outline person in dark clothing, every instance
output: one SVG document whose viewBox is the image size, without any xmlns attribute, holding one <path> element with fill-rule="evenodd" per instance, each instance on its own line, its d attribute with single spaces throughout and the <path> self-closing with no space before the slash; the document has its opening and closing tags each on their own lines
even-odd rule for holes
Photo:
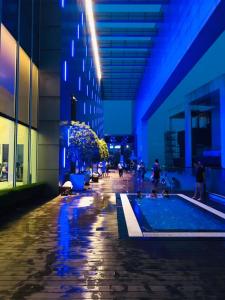
<svg viewBox="0 0 225 300">
<path fill-rule="evenodd" d="M 121 161 L 118 165 L 119 176 L 120 178 L 123 177 L 123 165 Z"/>
<path fill-rule="evenodd" d="M 195 164 L 196 170 L 196 180 L 195 193 L 193 197 L 193 199 L 195 199 L 199 201 L 203 201 L 204 195 L 204 185 L 205 175 L 205 171 L 204 167 L 200 161 L 199 160 L 197 164 Z"/>
<path fill-rule="evenodd" d="M 160 165 L 158 159 L 156 159 L 154 164 L 153 167 L 153 182 L 154 188 L 156 191 L 160 178 Z"/>
</svg>

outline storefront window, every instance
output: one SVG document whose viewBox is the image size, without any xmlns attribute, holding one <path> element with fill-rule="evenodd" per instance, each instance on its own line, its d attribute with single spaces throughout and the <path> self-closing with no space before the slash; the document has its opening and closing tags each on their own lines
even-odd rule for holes
<svg viewBox="0 0 225 300">
<path fill-rule="evenodd" d="M 11 121 L 4 118 L 0 117 L 0 189 L 12 188 L 13 184 L 13 169 L 14 149 L 14 123 Z"/>
<path fill-rule="evenodd" d="M 8 31 L 2 24 L 1 26 L 1 30 L 0 51 L 0 105 L 0 112 L 1 112 L 11 117 L 14 117 L 14 110 L 15 88 L 15 84 L 16 62 L 16 42 L 15 40 Z"/>
<path fill-rule="evenodd" d="M 36 171 L 37 173 L 37 132 L 35 130 L 31 130 L 31 154 L 30 165 L 31 179 L 31 183 L 35 183 L 37 180 L 36 175 L 37 177 Z"/>
<path fill-rule="evenodd" d="M 34 63 L 32 66 L 32 108 L 31 125 L 36 128 L 37 128 L 37 113 L 38 95 L 38 69 Z"/>
<path fill-rule="evenodd" d="M 19 124 L 18 125 L 17 144 L 16 163 L 16 184 L 17 186 L 27 184 L 28 182 L 28 128 Z"/>
<path fill-rule="evenodd" d="M 27 124 L 28 124 L 29 120 L 29 101 L 30 81 L 30 59 L 23 49 L 21 48 L 20 47 L 19 55 L 20 59 L 19 64 L 19 95 L 18 112 L 18 116 L 19 120 Z"/>
</svg>

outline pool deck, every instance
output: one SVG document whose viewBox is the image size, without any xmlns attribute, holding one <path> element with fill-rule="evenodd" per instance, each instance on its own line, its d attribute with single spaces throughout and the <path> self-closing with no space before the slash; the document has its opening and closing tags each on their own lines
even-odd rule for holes
<svg viewBox="0 0 225 300">
<path fill-rule="evenodd" d="M 117 174 L 112 174 L 110 178 L 104 179 L 100 183 L 92 185 L 90 190 L 85 193 L 69 197 L 58 197 L 42 206 L 19 212 L 0 225 L 0 300 L 47 299 L 156 299 L 224 299 L 225 289 L 225 241 L 213 239 L 187 240 L 157 240 L 123 239 L 118 237 L 117 214 L 115 193 L 133 192 L 137 188 L 129 176 L 121 180 L 118 179 Z"/>
</svg>

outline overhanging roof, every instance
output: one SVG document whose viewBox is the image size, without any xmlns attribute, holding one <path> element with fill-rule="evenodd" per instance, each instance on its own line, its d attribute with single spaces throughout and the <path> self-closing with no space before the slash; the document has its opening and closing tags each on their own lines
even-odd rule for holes
<svg viewBox="0 0 225 300">
<path fill-rule="evenodd" d="M 158 33 L 158 24 L 163 21 L 163 5 L 168 3 L 168 0 L 148 0 L 144 1 L 140 0 L 95 0 L 94 5 L 97 34 L 101 60 L 103 79 L 102 78 L 103 96 L 103 100 L 135 100 L 137 91 L 147 62 L 151 54 L 151 50 L 154 46 L 154 39 Z"/>
</svg>

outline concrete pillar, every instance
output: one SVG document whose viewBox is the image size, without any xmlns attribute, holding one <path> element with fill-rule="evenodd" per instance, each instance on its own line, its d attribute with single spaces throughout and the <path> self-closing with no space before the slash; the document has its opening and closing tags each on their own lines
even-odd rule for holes
<svg viewBox="0 0 225 300">
<path fill-rule="evenodd" d="M 221 85 L 220 92 L 220 125 L 221 147 L 221 167 L 224 168 L 225 168 L 225 83 L 224 81 Z"/>
<path fill-rule="evenodd" d="M 192 167 L 192 121 L 191 110 L 191 106 L 188 104 L 185 109 L 185 167 Z"/>
<path fill-rule="evenodd" d="M 37 174 L 39 182 L 47 182 L 51 188 L 50 192 L 56 195 L 58 191 L 59 171 L 59 155 L 60 149 L 59 142 L 60 132 L 59 128 L 60 118 L 60 69 L 61 47 L 60 6 L 54 1 L 41 0 L 41 13 L 40 42 L 39 90 L 39 100 L 38 129 L 39 133 L 38 140 L 38 157 Z"/>
<path fill-rule="evenodd" d="M 149 159 L 148 155 L 149 157 L 148 144 L 148 126 L 147 121 L 142 121 L 141 140 L 142 138 L 141 151 L 141 156 L 140 158 L 144 161 L 145 165 L 148 161 Z"/>
</svg>

